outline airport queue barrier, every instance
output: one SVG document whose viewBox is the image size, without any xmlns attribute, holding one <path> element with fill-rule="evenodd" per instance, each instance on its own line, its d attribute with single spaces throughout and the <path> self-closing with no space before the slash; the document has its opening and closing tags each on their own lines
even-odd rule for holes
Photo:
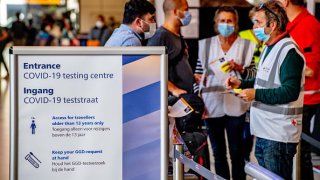
<svg viewBox="0 0 320 180">
<path fill-rule="evenodd" d="M 183 154 L 183 151 L 182 144 L 174 144 L 174 153 L 173 174 L 173 180 L 183 180 L 184 178 L 184 165 L 188 166 L 190 168 L 203 177 L 209 180 L 224 180 L 224 178 L 218 175 L 213 173 L 209 170 L 197 163 L 187 157 Z M 283 180 L 283 178 L 264 168 L 255 163 L 249 162 L 245 165 L 245 173 L 255 179 L 264 180 Z"/>
</svg>

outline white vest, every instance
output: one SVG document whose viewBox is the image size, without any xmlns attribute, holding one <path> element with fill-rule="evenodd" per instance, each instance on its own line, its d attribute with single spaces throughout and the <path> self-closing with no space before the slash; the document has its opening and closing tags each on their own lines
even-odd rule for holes
<svg viewBox="0 0 320 180">
<path fill-rule="evenodd" d="M 304 73 L 304 68 L 301 81 L 301 90 L 298 99 L 295 101 L 285 104 L 268 105 L 254 100 L 252 103 L 250 115 L 251 122 L 251 133 L 256 136 L 261 138 L 283 142 L 299 142 L 302 128 L 303 97 Z M 275 45 L 266 57 L 265 56 L 267 46 L 263 49 L 259 64 L 254 89 L 269 89 L 281 87 L 280 76 L 280 68 L 289 50 L 294 48 L 299 55 L 303 57 L 291 38 L 284 38 Z"/>
<path fill-rule="evenodd" d="M 208 64 L 214 60 L 224 57 L 227 61 L 233 59 L 236 63 L 246 67 L 250 66 L 252 60 L 255 47 L 255 43 L 248 40 L 245 40 L 239 37 L 235 40 L 228 52 L 225 54 L 222 49 L 218 36 L 213 36 L 215 37 L 211 37 L 210 44 L 205 43 L 210 39 L 204 39 L 199 41 L 199 59 L 203 68 L 206 72 L 207 77 L 206 82 L 206 86 L 202 90 L 202 97 L 205 103 L 206 109 L 208 113 L 206 118 L 212 118 L 221 117 L 225 115 L 234 116 L 239 116 L 245 113 L 250 107 L 250 103 L 246 103 L 242 100 L 234 95 L 230 94 L 222 94 L 221 92 L 225 91 L 224 81 L 220 80 L 214 75 L 213 71 L 208 68 Z M 241 78 L 239 74 L 238 78 Z"/>
</svg>

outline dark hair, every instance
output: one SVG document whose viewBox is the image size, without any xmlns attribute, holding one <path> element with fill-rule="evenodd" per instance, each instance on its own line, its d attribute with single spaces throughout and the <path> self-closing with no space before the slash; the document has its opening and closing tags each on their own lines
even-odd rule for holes
<svg viewBox="0 0 320 180">
<path fill-rule="evenodd" d="M 21 12 L 16 12 L 15 14 L 18 20 L 20 19 L 20 16 Z"/>
<path fill-rule="evenodd" d="M 141 18 L 148 13 L 153 14 L 155 13 L 155 9 L 153 5 L 154 4 L 152 4 L 146 0 L 131 0 L 127 2 L 126 1 L 125 8 L 123 18 L 123 23 L 126 24 L 130 24 L 137 18 Z"/>
<path fill-rule="evenodd" d="M 304 0 L 290 0 L 292 4 L 302 6 L 304 5 Z"/>
<path fill-rule="evenodd" d="M 267 26 L 269 26 L 272 21 L 276 21 L 277 22 L 278 30 L 282 32 L 283 32 L 287 29 L 286 28 L 288 22 L 288 18 L 284 9 L 280 3 L 275 1 L 268 1 L 265 3 L 263 3 L 256 7 L 255 8 L 255 12 L 257 12 L 263 10 L 265 13 L 267 20 Z"/>
<path fill-rule="evenodd" d="M 103 22 L 105 22 L 105 19 L 103 15 L 100 14 L 96 17 L 99 19 Z"/>
</svg>

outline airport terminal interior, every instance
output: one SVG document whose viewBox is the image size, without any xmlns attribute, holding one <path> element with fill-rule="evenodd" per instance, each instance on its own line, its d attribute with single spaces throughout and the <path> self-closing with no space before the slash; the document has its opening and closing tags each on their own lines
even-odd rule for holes
<svg viewBox="0 0 320 180">
<path fill-rule="evenodd" d="M 104 46 L 110 36 L 122 23 L 125 4 L 128 0 L 0 0 L 0 44 L 3 49 L 2 53 L 4 60 L 0 65 L 0 172 L 0 180 L 9 180 L 10 133 L 10 96 L 11 76 L 9 58 L 9 49 L 13 46 L 32 46 L 40 48 L 44 46 L 87 47 L 95 47 Z M 252 19 L 249 17 L 249 13 L 253 7 L 272 0 L 187 0 L 192 17 L 189 25 L 181 28 L 181 32 L 188 46 L 189 62 L 193 72 L 197 71 L 199 53 L 198 51 L 199 47 L 198 42 L 203 39 L 217 35 L 214 19 L 215 13 L 220 6 L 233 6 L 237 11 L 239 17 L 238 22 L 238 32 L 251 29 L 253 25 Z M 318 105 L 318 114 L 313 117 L 311 123 L 310 131 L 317 135 L 313 136 L 316 144 L 311 149 L 312 170 L 315 180 L 320 180 L 320 135 L 320 105 Z M 320 22 L 320 0 L 305 0 L 304 7 Z M 154 5 L 156 12 L 155 19 L 158 29 L 165 20 L 162 8 L 164 0 L 148 0 Z M 207 141 L 206 146 L 209 152 L 209 167 L 212 173 L 215 174 L 215 161 L 209 137 L 206 136 Z M 12 32 L 13 26 L 17 21 L 22 22 L 15 33 L 20 34 L 25 37 L 19 40 L 13 37 Z M 300 164 L 295 161 L 293 167 L 293 179 L 298 180 L 301 173 L 299 169 Z M 184 179 L 204 179 L 193 171 L 189 171 L 184 174 Z M 254 146 L 249 156 L 249 161 L 258 164 L 257 160 L 254 153 Z M 172 169 L 173 165 L 169 163 L 168 173 L 169 179 L 174 179 Z M 203 122 L 201 122 L 201 133 L 208 134 L 208 130 Z M 232 168 L 232 162 L 229 154 L 227 153 L 228 164 Z M 2 39 L 5 31 L 9 37 L 7 41 Z M 105 32 L 94 32 L 100 28 L 104 28 Z M 248 173 L 245 179 L 254 179 Z M 20 179 L 31 180 L 41 180 L 39 179 L 29 179 L 24 177 Z M 93 38 L 93 36 L 98 36 L 98 38 Z M 101 37 L 106 37 L 102 41 Z M 232 180 L 231 168 L 230 175 Z M 256 140 L 254 137 L 254 144 Z"/>
</svg>

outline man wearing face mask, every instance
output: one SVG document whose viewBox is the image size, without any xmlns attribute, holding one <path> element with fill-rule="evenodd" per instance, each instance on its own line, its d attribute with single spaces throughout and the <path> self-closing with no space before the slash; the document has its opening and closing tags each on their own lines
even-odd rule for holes
<svg viewBox="0 0 320 180">
<path fill-rule="evenodd" d="M 238 96 L 248 102 L 252 101 L 250 112 L 251 133 L 256 136 L 255 155 L 260 165 L 282 177 L 287 180 L 292 179 L 292 170 L 293 158 L 296 152 L 296 148 L 300 138 L 301 132 L 303 105 L 304 70 L 305 64 L 303 56 L 295 43 L 288 35 L 286 31 L 288 20 L 286 13 L 280 4 L 275 1 L 269 1 L 256 7 L 254 17 L 256 21 L 253 27 L 256 37 L 265 42 L 265 46 L 260 57 L 256 78 L 249 80 L 240 80 L 234 77 L 228 78 L 225 82 L 226 88 L 244 88 Z"/>
<path fill-rule="evenodd" d="M 188 60 L 189 60 L 187 45 L 185 41 L 180 33 L 181 26 L 185 26 L 189 24 L 191 20 L 191 15 L 188 9 L 188 4 L 186 0 L 165 0 L 163 5 L 163 9 L 165 14 L 165 19 L 164 23 L 162 27 L 158 28 L 155 34 L 148 42 L 148 46 L 166 46 L 168 50 L 168 60 L 169 64 L 168 71 L 168 90 L 171 95 L 178 97 L 182 94 L 192 93 L 193 89 L 193 73 L 190 65 Z"/>
<path fill-rule="evenodd" d="M 103 15 L 98 15 L 97 19 L 96 24 L 91 30 L 89 34 L 88 40 L 97 40 L 102 47 L 111 35 L 112 31 L 111 28 L 106 26 L 105 24 L 105 20 Z"/>
<path fill-rule="evenodd" d="M 113 33 L 109 39 L 104 46 L 139 46 L 146 45 L 146 40 L 150 38 L 154 34 L 156 29 L 155 16 L 155 8 L 151 3 L 146 0 L 131 0 L 127 2 L 126 1 L 123 19 L 123 24 L 121 24 L 119 28 L 115 29 Z"/>
<path fill-rule="evenodd" d="M 225 130 L 227 133 L 229 149 L 232 165 L 232 179 L 245 179 L 244 166 L 244 159 L 242 151 L 244 126 L 245 122 L 246 112 L 249 108 L 249 104 L 244 102 L 233 94 L 223 94 L 225 91 L 223 78 L 214 72 L 208 65 L 223 58 L 229 66 L 229 68 L 235 72 L 239 78 L 247 79 L 255 76 L 256 70 L 253 58 L 255 43 L 241 38 L 237 34 L 239 28 L 238 23 L 238 13 L 233 7 L 227 6 L 223 6 L 218 8 L 214 16 L 215 30 L 219 35 L 204 39 L 199 41 L 199 56 L 195 73 L 196 80 L 200 83 L 201 90 L 207 113 L 205 119 L 205 123 L 208 129 L 208 135 L 209 135 L 214 156 L 216 173 L 226 179 L 230 179 L 230 170 L 227 159 L 227 147 L 226 145 Z"/>
</svg>

